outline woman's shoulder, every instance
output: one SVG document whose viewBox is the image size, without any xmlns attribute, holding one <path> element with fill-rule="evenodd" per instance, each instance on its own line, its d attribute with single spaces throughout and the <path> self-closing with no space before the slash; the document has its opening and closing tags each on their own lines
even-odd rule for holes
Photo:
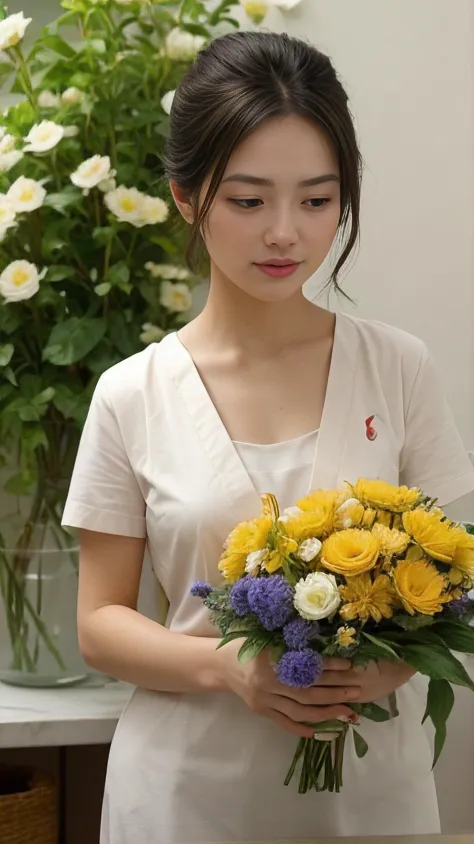
<svg viewBox="0 0 474 844">
<path fill-rule="evenodd" d="M 130 407 L 133 401 L 140 396 L 143 398 L 152 384 L 156 385 L 160 380 L 160 374 L 166 366 L 166 356 L 171 340 L 171 335 L 166 335 L 160 343 L 152 343 L 142 350 L 118 362 L 102 373 L 97 384 L 96 391 L 107 396 L 117 410 L 125 403 Z"/>
<path fill-rule="evenodd" d="M 418 370 L 424 361 L 429 355 L 426 345 L 420 338 L 402 329 L 378 320 L 365 319 L 344 313 L 341 316 L 344 328 L 356 338 L 358 345 L 362 347 L 363 351 L 368 359 L 374 361 L 381 365 L 393 366 L 396 361 L 400 361 L 404 368 Z"/>
</svg>

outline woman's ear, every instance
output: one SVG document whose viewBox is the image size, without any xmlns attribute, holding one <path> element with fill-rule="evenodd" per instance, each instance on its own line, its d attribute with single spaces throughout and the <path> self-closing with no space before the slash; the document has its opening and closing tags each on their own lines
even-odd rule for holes
<svg viewBox="0 0 474 844">
<path fill-rule="evenodd" d="M 176 206 L 187 223 L 193 224 L 195 218 L 194 209 L 191 201 L 181 188 L 174 182 L 170 180 L 170 187 Z"/>
</svg>

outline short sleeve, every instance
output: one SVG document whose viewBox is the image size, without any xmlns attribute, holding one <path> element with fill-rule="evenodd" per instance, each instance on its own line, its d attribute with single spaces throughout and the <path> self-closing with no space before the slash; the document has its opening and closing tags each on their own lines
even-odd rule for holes
<svg viewBox="0 0 474 844">
<path fill-rule="evenodd" d="M 438 499 L 438 503 L 443 506 L 452 502 L 474 490 L 474 468 L 464 447 L 441 387 L 439 377 L 433 362 L 425 347 L 423 351 L 406 412 L 405 440 L 401 455 L 400 474 L 400 483 L 418 487 L 431 497 Z"/>
<path fill-rule="evenodd" d="M 116 414 L 113 407 L 103 374 L 96 387 L 82 434 L 61 523 L 66 526 L 138 538 L 146 537 L 145 502 L 125 448 Z"/>
</svg>

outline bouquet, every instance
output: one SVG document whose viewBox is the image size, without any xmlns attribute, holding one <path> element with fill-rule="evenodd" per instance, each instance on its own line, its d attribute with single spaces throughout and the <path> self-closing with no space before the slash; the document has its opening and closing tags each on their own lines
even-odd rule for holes
<svg viewBox="0 0 474 844">
<path fill-rule="evenodd" d="M 474 684 L 454 652 L 474 654 L 474 603 L 469 594 L 474 584 L 474 525 L 451 522 L 439 507 L 418 488 L 394 487 L 382 481 L 361 479 L 354 485 L 346 484 L 339 490 L 317 490 L 282 513 L 273 494 L 262 495 L 263 511 L 258 518 L 237 525 L 227 539 L 218 567 L 225 581 L 216 587 L 199 581 L 192 586 L 192 595 L 202 598 L 222 636 L 218 648 L 240 637 L 239 662 L 250 660 L 267 648 L 280 683 L 302 689 L 315 685 L 323 671 L 324 657 L 348 658 L 354 666 L 365 666 L 372 660 L 402 660 L 429 679 L 425 718 L 430 718 L 435 730 L 434 764 L 440 755 L 446 736 L 446 726 L 454 701 L 453 684 L 474 689 Z M 369 747 L 356 728 L 360 716 L 382 722 L 398 715 L 394 693 L 388 700 L 387 710 L 376 703 L 349 705 L 354 712 L 354 722 L 326 721 L 315 725 L 315 740 L 301 737 L 284 785 L 288 785 L 300 765 L 299 791 L 341 791 L 345 741 L 351 730 L 357 756 L 364 757 Z"/>
</svg>

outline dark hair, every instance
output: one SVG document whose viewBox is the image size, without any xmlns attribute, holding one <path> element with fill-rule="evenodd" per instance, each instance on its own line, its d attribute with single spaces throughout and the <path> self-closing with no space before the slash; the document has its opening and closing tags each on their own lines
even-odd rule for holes
<svg viewBox="0 0 474 844">
<path fill-rule="evenodd" d="M 187 256 L 190 265 L 194 267 L 201 239 L 201 228 L 208 215 L 232 153 L 255 129 L 271 118 L 296 114 L 309 119 L 325 130 L 333 144 L 340 168 L 341 212 L 338 231 L 343 249 L 329 281 L 339 292 L 338 275 L 358 243 L 362 161 L 348 104 L 348 97 L 328 57 L 306 42 L 288 35 L 268 32 L 240 31 L 214 39 L 200 54 L 177 88 L 170 115 L 170 131 L 165 159 L 165 171 L 168 178 L 174 181 L 196 205 L 205 180 L 211 175 L 209 189 L 192 227 Z"/>
</svg>

